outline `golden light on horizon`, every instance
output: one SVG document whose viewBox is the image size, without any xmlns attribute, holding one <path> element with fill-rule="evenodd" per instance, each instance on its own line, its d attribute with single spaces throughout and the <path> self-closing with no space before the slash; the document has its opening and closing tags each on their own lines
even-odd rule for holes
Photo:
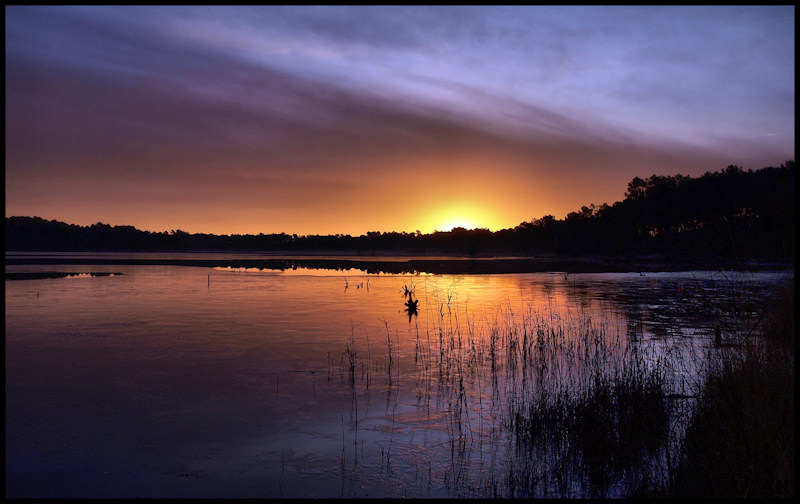
<svg viewBox="0 0 800 504">
<path fill-rule="evenodd" d="M 429 217 L 421 230 L 426 233 L 437 231 L 450 231 L 454 228 L 460 227 L 467 229 L 486 228 L 494 231 L 498 229 L 497 219 L 493 211 L 484 207 L 480 203 L 470 202 L 460 202 L 442 206 L 431 212 Z"/>
</svg>

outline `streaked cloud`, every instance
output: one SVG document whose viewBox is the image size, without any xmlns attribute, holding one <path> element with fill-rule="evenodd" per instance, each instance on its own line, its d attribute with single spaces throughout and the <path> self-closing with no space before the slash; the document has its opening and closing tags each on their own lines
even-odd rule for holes
<svg viewBox="0 0 800 504">
<path fill-rule="evenodd" d="M 371 229 L 414 231 L 415 223 L 404 221 L 402 200 L 421 206 L 435 194 L 421 179 L 448 195 L 447 183 L 461 178 L 460 193 L 498 207 L 504 227 L 550 212 L 559 217 L 583 204 L 620 200 L 629 178 L 657 173 L 699 174 L 734 164 L 755 168 L 783 162 L 794 154 L 794 7 L 78 7 L 36 7 L 6 6 L 6 215 L 37 215 L 80 223 L 112 220 L 155 230 L 181 228 L 192 231 L 226 232 L 191 220 L 191 207 L 214 205 L 219 215 L 237 215 L 237 204 L 249 216 L 227 232 L 361 233 Z M 376 222 L 358 222 L 367 207 Z"/>
</svg>

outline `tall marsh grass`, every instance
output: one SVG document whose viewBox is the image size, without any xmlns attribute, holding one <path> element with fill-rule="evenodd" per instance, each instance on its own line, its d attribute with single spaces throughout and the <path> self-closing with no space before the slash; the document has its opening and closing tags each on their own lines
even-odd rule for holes
<svg viewBox="0 0 800 504">
<path fill-rule="evenodd" d="M 672 475 L 668 488 L 648 490 L 651 495 L 677 497 L 770 498 L 789 498 L 794 496 L 794 391 L 794 282 L 793 278 L 768 302 L 761 337 L 746 341 L 741 347 L 715 353 L 707 361 L 707 377 L 698 400 L 698 405 L 688 426 L 681 452 L 680 463 Z"/>
<path fill-rule="evenodd" d="M 436 479 L 449 497 L 550 497 L 565 498 L 646 496 L 653 497 L 737 497 L 794 495 L 794 422 L 793 285 L 791 299 L 772 305 L 770 323 L 761 323 L 757 336 L 749 329 L 731 345 L 720 348 L 711 343 L 677 338 L 630 338 L 630 327 L 603 316 L 595 320 L 582 312 L 558 312 L 551 307 L 537 311 L 529 306 L 517 311 L 509 305 L 487 316 L 466 313 L 452 294 L 425 299 L 426 321 L 423 328 L 414 323 L 413 369 L 406 370 L 403 385 L 416 391 L 416 399 L 444 420 L 450 451 L 449 465 L 434 478 L 429 471 L 428 485 Z M 351 337 L 342 356 L 343 374 L 356 388 L 359 368 L 372 368 L 376 378 L 381 372 L 379 358 L 365 364 Z M 387 389 L 398 388 L 397 360 L 402 354 L 399 341 L 393 342 L 387 324 L 382 376 Z"/>
</svg>

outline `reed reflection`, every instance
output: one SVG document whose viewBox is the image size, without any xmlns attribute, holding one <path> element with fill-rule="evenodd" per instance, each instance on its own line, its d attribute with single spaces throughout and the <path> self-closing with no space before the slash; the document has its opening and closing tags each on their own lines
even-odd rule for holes
<svg viewBox="0 0 800 504">
<path fill-rule="evenodd" d="M 406 284 L 404 287 L 403 297 L 408 299 L 404 304 L 406 306 L 405 313 L 407 311 L 410 323 L 413 317 L 418 315 L 418 309 L 419 299 L 414 300 L 415 287 L 412 281 L 412 286 L 410 289 Z"/>
</svg>

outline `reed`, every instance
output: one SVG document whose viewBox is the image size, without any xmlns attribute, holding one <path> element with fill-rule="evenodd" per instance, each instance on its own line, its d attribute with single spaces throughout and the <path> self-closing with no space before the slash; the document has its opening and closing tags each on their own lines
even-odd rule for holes
<svg viewBox="0 0 800 504">
<path fill-rule="evenodd" d="M 519 359 L 514 378 L 508 381 L 506 425 L 514 441 L 514 462 L 506 477 L 510 495 L 517 497 L 601 497 L 618 496 L 620 485 L 635 485 L 637 469 L 658 458 L 672 427 L 670 404 L 666 397 L 669 386 L 667 364 L 656 350 L 634 344 L 626 345 L 621 339 L 609 337 L 605 329 L 586 318 L 577 317 L 553 328 L 544 317 L 529 321 L 534 337 L 529 338 L 524 330 L 521 340 L 512 331 L 507 338 L 512 349 L 519 340 L 523 350 L 510 356 Z"/>
<path fill-rule="evenodd" d="M 355 339 L 352 333 L 350 339 L 345 344 L 345 349 L 342 356 L 342 359 L 347 369 L 351 386 L 355 386 L 355 371 L 358 365 L 358 352 L 356 348 Z"/>
<path fill-rule="evenodd" d="M 725 498 L 790 498 L 794 495 L 794 288 L 793 278 L 778 295 L 769 300 L 762 338 L 748 340 L 740 347 L 723 349 L 709 355 L 706 366 L 707 378 L 700 393 L 697 408 L 688 426 L 677 466 L 667 486 L 640 492 L 659 496 L 680 497 L 689 496 Z"/>
<path fill-rule="evenodd" d="M 413 338 L 415 370 L 403 374 L 412 377 L 418 400 L 444 414 L 450 461 L 438 478 L 449 496 L 470 497 L 598 498 L 639 496 L 660 497 L 794 496 L 793 337 L 793 297 L 775 310 L 770 320 L 751 318 L 741 307 L 726 305 L 715 312 L 726 329 L 726 344 L 716 347 L 710 338 L 704 352 L 698 353 L 698 342 L 679 338 L 646 339 L 639 315 L 620 326 L 604 315 L 595 320 L 580 310 L 560 312 L 550 306 L 538 311 L 529 305 L 519 310 L 509 304 L 489 314 L 461 316 L 456 295 L 426 292 L 426 338 L 420 337 L 418 325 Z M 392 368 L 398 364 L 399 341 L 393 343 L 386 320 L 386 367 L 389 389 L 393 389 Z M 358 360 L 354 342 L 347 342 L 344 355 Z M 765 344 L 763 336 L 769 334 L 782 345 Z M 733 321 L 745 328 L 736 335 Z M 389 465 L 389 451 L 380 457 Z"/>
</svg>

